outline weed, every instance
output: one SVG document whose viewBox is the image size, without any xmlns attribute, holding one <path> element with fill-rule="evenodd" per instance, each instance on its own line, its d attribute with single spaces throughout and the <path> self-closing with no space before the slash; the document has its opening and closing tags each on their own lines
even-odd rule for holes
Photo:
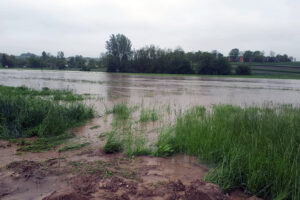
<svg viewBox="0 0 300 200">
<path fill-rule="evenodd" d="M 105 169 L 104 178 L 107 178 L 113 176 L 114 174 L 111 170 L 107 169 Z"/>
<path fill-rule="evenodd" d="M 126 103 L 117 103 L 119 104 L 115 104 L 112 110 L 107 110 L 106 113 L 108 114 L 112 113 L 116 115 L 118 118 L 119 119 L 125 120 L 128 119 L 132 111 L 132 109 L 128 107 Z"/>
<path fill-rule="evenodd" d="M 114 133 L 110 133 L 106 143 L 104 147 L 104 152 L 109 154 L 110 153 L 115 153 L 119 152 L 123 150 L 123 147 L 121 141 L 116 137 Z"/>
<path fill-rule="evenodd" d="M 158 140 L 156 144 L 156 149 L 153 153 L 154 156 L 165 157 L 167 157 L 173 155 L 175 151 L 174 148 L 174 136 L 172 135 L 172 131 L 174 131 L 170 128 L 171 129 L 163 129 L 159 136 L 158 135 Z"/>
</svg>

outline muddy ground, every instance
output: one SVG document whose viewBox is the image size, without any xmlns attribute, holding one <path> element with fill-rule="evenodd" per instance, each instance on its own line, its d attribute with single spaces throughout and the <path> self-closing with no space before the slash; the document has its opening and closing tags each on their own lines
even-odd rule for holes
<svg viewBox="0 0 300 200">
<path fill-rule="evenodd" d="M 141 199 L 165 199 L 172 200 L 178 199 L 195 200 L 199 199 L 204 200 L 233 200 L 256 199 L 245 194 L 241 191 L 236 191 L 231 194 L 226 194 L 217 186 L 211 183 L 204 182 L 203 179 L 209 169 L 207 167 L 200 165 L 196 158 L 187 156 L 180 155 L 169 158 L 158 158 L 149 156 L 131 157 L 121 154 L 105 154 L 101 149 L 90 146 L 80 150 L 58 154 L 54 151 L 42 153 L 36 153 L 33 157 L 30 153 L 21 155 L 13 155 L 20 158 L 14 161 L 5 164 L 1 162 L 2 167 L 0 173 L 0 199 L 7 200 L 78 200 L 97 199 L 118 200 Z M 16 150 L 16 145 L 1 140 L 0 147 L 0 151 L 12 152 Z"/>
</svg>

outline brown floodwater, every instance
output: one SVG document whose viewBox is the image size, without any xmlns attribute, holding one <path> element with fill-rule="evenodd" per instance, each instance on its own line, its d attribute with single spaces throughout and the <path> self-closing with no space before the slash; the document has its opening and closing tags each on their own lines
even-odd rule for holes
<svg viewBox="0 0 300 200">
<path fill-rule="evenodd" d="M 174 76 L 140 75 L 116 74 L 100 72 L 59 71 L 39 70 L 0 70 L 0 84 L 10 86 L 20 86 L 24 85 L 36 89 L 40 89 L 46 87 L 53 89 L 70 89 L 77 93 L 82 94 L 88 93 L 103 99 L 106 104 L 117 101 L 124 101 L 133 104 L 144 104 L 158 107 L 162 105 L 169 105 L 173 107 L 186 108 L 195 105 L 202 105 L 207 106 L 215 104 L 252 105 L 260 105 L 271 102 L 277 104 L 299 104 L 300 94 L 300 80 L 265 79 L 247 78 L 226 78 L 208 77 L 186 76 Z"/>
</svg>

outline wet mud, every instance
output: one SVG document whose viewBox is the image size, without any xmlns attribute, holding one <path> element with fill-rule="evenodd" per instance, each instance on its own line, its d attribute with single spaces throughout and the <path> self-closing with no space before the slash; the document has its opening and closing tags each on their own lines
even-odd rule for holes
<svg viewBox="0 0 300 200">
<path fill-rule="evenodd" d="M 99 149 L 92 150 L 83 150 L 76 152 L 78 156 L 77 162 L 66 157 L 36 161 L 23 160 L 10 163 L 0 170 L 0 199 L 45 200 L 66 200 L 105 199 L 109 200 L 146 199 L 162 199 L 173 200 L 178 199 L 224 200 L 230 199 L 239 200 L 243 200 L 251 198 L 237 192 L 233 194 L 225 194 L 218 186 L 211 183 L 204 182 L 203 178 L 209 169 L 197 162 L 196 158 L 182 155 L 169 158 L 158 158 L 149 156 L 145 156 L 133 158 L 128 157 L 122 154 L 106 155 Z M 93 159 L 84 159 L 92 156 Z"/>
</svg>

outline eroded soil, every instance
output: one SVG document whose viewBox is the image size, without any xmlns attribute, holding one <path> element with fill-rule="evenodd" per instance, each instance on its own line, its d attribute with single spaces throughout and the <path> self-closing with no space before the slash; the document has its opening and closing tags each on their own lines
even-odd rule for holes
<svg viewBox="0 0 300 200">
<path fill-rule="evenodd" d="M 19 161 L 13 161 L 1 169 L 0 174 L 0 199 L 11 200 L 75 200 L 98 199 L 116 200 L 139 199 L 182 199 L 193 200 L 200 199 L 204 200 L 247 199 L 250 197 L 245 195 L 238 191 L 232 195 L 224 194 L 219 187 L 211 183 L 204 182 L 203 178 L 209 169 L 200 165 L 195 157 L 183 156 L 175 156 L 171 158 L 159 158 L 148 156 L 130 158 L 122 154 L 105 155 L 101 149 L 95 149 L 90 147 L 73 152 L 73 154 L 49 159 L 42 159 L 38 161 L 23 160 Z M 4 148 L 15 148 L 12 146 L 7 146 Z"/>
</svg>

